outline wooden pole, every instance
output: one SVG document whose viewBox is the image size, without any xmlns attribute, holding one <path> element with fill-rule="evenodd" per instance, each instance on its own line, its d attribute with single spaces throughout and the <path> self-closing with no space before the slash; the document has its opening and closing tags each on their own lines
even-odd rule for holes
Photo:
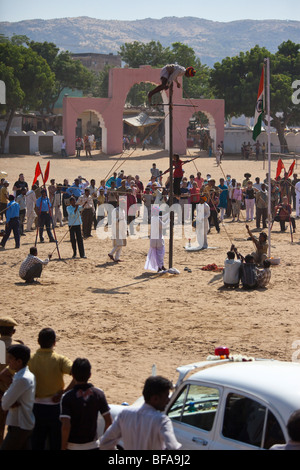
<svg viewBox="0 0 300 470">
<path fill-rule="evenodd" d="M 266 57 L 264 66 L 266 67 L 267 75 L 267 113 L 268 125 L 267 129 L 268 137 L 268 246 L 268 255 L 270 259 L 271 253 L 271 150 L 270 119 L 270 59 Z"/>
<path fill-rule="evenodd" d="M 169 162 L 170 172 L 169 170 L 170 178 L 169 206 L 172 210 L 170 212 L 170 223 L 169 244 L 169 269 L 173 268 L 173 247 L 174 225 L 174 221 L 173 198 L 173 82 L 169 89 Z"/>
</svg>

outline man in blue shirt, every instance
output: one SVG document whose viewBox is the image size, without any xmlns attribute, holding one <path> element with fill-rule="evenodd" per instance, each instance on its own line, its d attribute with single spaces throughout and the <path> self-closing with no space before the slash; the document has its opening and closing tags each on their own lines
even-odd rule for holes
<svg viewBox="0 0 300 470">
<path fill-rule="evenodd" d="M 20 234 L 19 221 L 20 207 L 18 203 L 16 203 L 14 195 L 9 195 L 9 202 L 7 206 L 6 215 L 6 222 L 5 233 L 2 240 L 0 244 L 3 249 L 7 241 L 12 231 L 13 231 L 15 243 L 15 248 L 20 248 Z"/>
<path fill-rule="evenodd" d="M 80 182 L 79 178 L 77 178 L 74 180 L 74 184 L 68 188 L 66 192 L 67 192 L 68 195 L 71 196 L 75 197 L 76 200 L 81 196 L 82 192 L 80 186 Z"/>
<path fill-rule="evenodd" d="M 68 216 L 68 222 L 70 233 L 70 238 L 73 250 L 73 258 L 77 257 L 76 256 L 76 244 L 77 242 L 79 253 L 81 258 L 86 258 L 84 248 L 82 235 L 81 231 L 81 227 L 82 219 L 81 221 L 80 210 L 81 208 L 78 204 L 77 206 L 75 197 L 70 197 L 70 204 L 67 208 Z"/>
<path fill-rule="evenodd" d="M 45 188 L 41 192 L 41 197 L 37 199 L 36 204 L 38 215 L 39 232 L 40 242 L 44 243 L 43 232 L 45 226 L 50 242 L 56 242 L 53 236 L 50 228 L 52 219 L 51 216 L 51 204 L 48 197 Z"/>
</svg>

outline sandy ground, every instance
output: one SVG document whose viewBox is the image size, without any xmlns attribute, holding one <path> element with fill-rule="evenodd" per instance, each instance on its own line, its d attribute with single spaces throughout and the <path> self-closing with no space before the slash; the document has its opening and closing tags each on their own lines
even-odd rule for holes
<svg viewBox="0 0 300 470">
<path fill-rule="evenodd" d="M 227 218 L 218 235 L 214 227 L 208 237 L 210 250 L 188 254 L 184 249 L 187 239 L 174 239 L 174 266 L 180 271 L 180 275 L 160 274 L 143 271 L 149 245 L 148 238 L 129 240 L 123 254 L 123 263 L 115 264 L 106 256 L 111 248 L 111 240 L 99 240 L 94 231 L 93 237 L 85 241 L 87 259 L 71 259 L 72 251 L 66 227 L 56 229 L 61 261 L 55 249 L 52 261 L 43 273 L 40 285 L 26 285 L 18 276 L 19 267 L 35 240 L 35 232 L 27 233 L 27 237 L 22 237 L 20 250 L 15 250 L 13 238 L 9 240 L 4 251 L 0 252 L 1 293 L 2 313 L 15 317 L 19 324 L 15 337 L 23 340 L 33 351 L 37 348 L 37 334 L 44 327 L 53 327 L 58 335 L 57 351 L 71 358 L 86 357 L 92 362 L 93 383 L 104 390 L 110 403 L 132 402 L 140 396 L 143 383 L 155 363 L 158 373 L 176 381 L 176 366 L 200 360 L 213 353 L 216 346 L 227 345 L 232 352 L 291 361 L 296 340 L 300 340 L 299 307 L 299 234 L 295 233 L 293 244 L 289 231 L 283 234 L 279 232 L 279 224 L 275 224 L 272 231 L 271 256 L 282 258 L 280 265 L 272 267 L 271 283 L 267 289 L 250 292 L 239 290 L 232 292 L 222 290 L 221 274 L 202 271 L 201 267 L 213 263 L 222 267 L 232 241 L 243 255 L 253 250 L 252 242 L 248 241 L 244 222 L 234 224 Z M 24 172 L 26 181 L 31 185 L 38 160 L 43 170 L 50 159 L 50 177 L 61 183 L 67 177 L 71 183 L 78 174 L 88 179 L 95 178 L 98 184 L 114 170 L 123 168 L 126 174 L 139 174 L 142 181 L 147 183 L 153 161 L 161 171 L 168 167 L 168 153 L 164 152 L 138 150 L 119 157 L 94 154 L 92 158 L 62 158 L 58 156 L 1 156 L 0 171 L 6 171 L 12 187 L 20 172 Z M 245 161 L 235 157 L 225 156 L 221 167 L 217 167 L 214 160 L 205 155 L 185 166 L 187 176 L 200 170 L 204 176 L 209 172 L 217 181 L 227 173 L 241 181 L 246 171 L 264 179 L 267 169 L 261 161 Z M 38 244 L 39 256 L 44 259 L 53 249 L 53 243 Z M 166 263 L 168 266 L 168 238 L 166 244 Z M 277 159 L 271 164 L 273 176 Z M 255 221 L 249 226 L 255 229 Z M 192 272 L 184 271 L 188 266 Z"/>
</svg>

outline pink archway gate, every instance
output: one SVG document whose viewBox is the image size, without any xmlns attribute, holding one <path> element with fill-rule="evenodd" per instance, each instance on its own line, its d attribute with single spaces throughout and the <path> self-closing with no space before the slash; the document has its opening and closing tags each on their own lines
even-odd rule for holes
<svg viewBox="0 0 300 470">
<path fill-rule="evenodd" d="M 102 149 L 104 153 L 112 155 L 122 153 L 123 125 L 123 111 L 128 92 L 134 84 L 144 82 L 160 84 L 160 69 L 155 69 L 150 66 L 142 66 L 138 68 L 114 68 L 110 70 L 108 98 L 86 98 L 64 97 L 63 102 L 63 132 L 67 147 L 68 156 L 75 154 L 75 142 L 76 138 L 75 131 L 78 115 L 87 110 L 93 110 L 99 117 L 102 129 Z M 189 124 L 189 120 L 196 111 L 201 111 L 207 115 L 209 119 L 211 135 L 213 139 L 214 149 L 224 138 L 224 125 L 225 111 L 224 100 L 215 100 L 199 99 L 187 100 L 182 97 L 182 90 L 174 86 L 173 97 L 173 103 L 177 105 L 173 110 L 173 153 L 186 154 L 186 131 Z M 168 127 L 168 107 L 165 107 L 166 121 L 166 130 Z M 168 132 L 166 132 L 165 146 L 169 148 Z"/>
</svg>

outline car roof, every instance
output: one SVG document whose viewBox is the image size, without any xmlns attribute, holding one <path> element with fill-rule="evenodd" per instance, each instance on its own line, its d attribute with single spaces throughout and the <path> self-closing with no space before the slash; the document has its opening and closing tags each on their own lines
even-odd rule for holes
<svg viewBox="0 0 300 470">
<path fill-rule="evenodd" d="M 235 389 L 251 394 L 255 395 L 275 407 L 285 415 L 286 420 L 293 410 L 300 409 L 300 363 L 285 362 L 268 360 L 257 360 L 259 361 L 239 362 L 224 362 L 197 372 L 190 376 L 189 380 L 205 382 Z"/>
</svg>

